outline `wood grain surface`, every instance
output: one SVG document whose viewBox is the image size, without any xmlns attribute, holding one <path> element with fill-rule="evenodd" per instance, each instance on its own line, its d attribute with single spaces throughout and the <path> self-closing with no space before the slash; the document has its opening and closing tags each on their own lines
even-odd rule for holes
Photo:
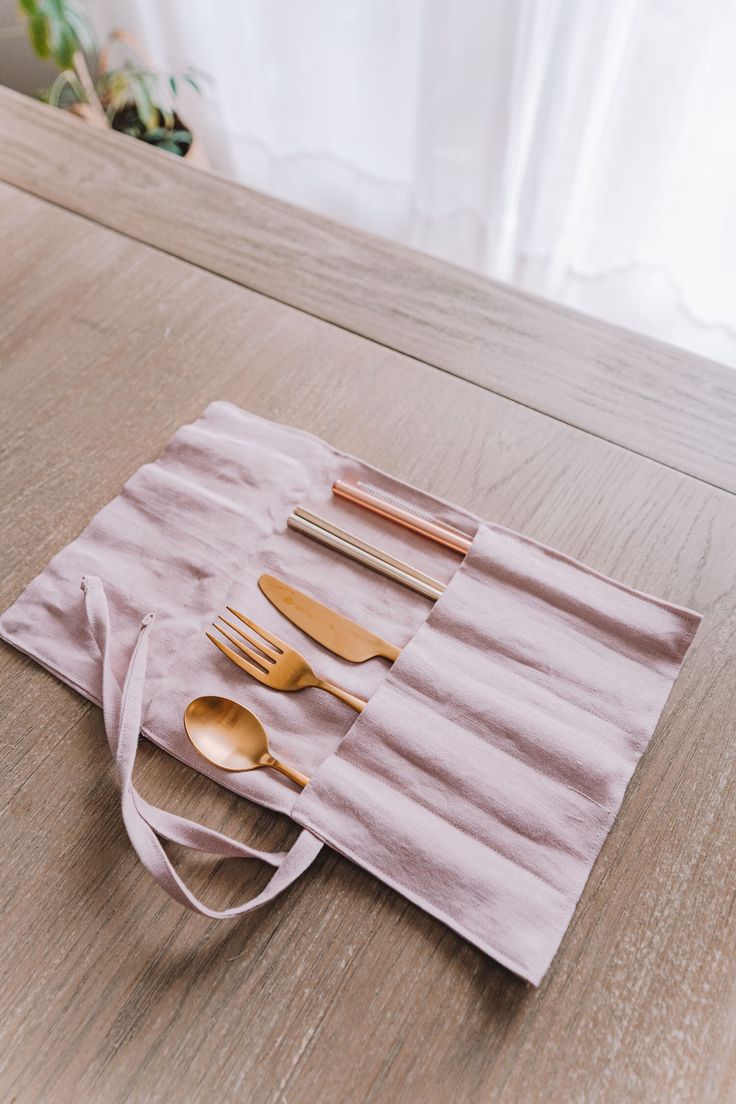
<svg viewBox="0 0 736 1104">
<path fill-rule="evenodd" d="M 167 157 L 162 152 L 116 134 L 100 132 L 61 112 L 0 88 L 0 178 L 246 286 L 436 366 L 539 411 L 721 487 L 736 492 L 736 374 L 733 370 L 532 296 L 384 240 L 335 223 Z"/>
<path fill-rule="evenodd" d="M 0 1098 L 17 1102 L 328 1104 L 543 1104 L 720 1104 L 734 1098 L 734 715 L 736 711 L 736 498 L 732 495 L 94 223 L 10 186 L 0 190 L 2 324 L 0 342 L 2 607 L 6 606 L 142 463 L 155 457 L 174 430 L 218 397 L 311 431 L 387 470 L 574 555 L 629 584 L 701 610 L 706 617 L 548 976 L 535 991 L 371 876 L 330 851 L 276 904 L 235 922 L 212 922 L 187 912 L 163 895 L 136 860 L 122 826 L 100 712 L 11 648 L 0 645 L 0 745 L 2 752 L 2 1052 Z M 296 833 L 285 819 L 248 805 L 146 744 L 136 782 L 149 799 L 265 847 L 280 847 Z M 212 905 L 234 903 L 264 884 L 268 872 L 241 863 L 196 859 L 172 849 L 182 870 Z"/>
</svg>

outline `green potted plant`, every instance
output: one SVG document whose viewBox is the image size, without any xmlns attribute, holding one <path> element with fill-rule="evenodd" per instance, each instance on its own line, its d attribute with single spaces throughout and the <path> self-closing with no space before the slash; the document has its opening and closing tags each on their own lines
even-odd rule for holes
<svg viewBox="0 0 736 1104">
<path fill-rule="evenodd" d="M 39 57 L 50 60 L 60 69 L 54 84 L 38 94 L 45 102 L 66 109 L 95 125 L 114 129 L 204 166 L 206 160 L 191 131 L 182 121 L 176 110 L 179 89 L 183 82 L 200 91 L 193 71 L 163 76 L 155 72 L 138 42 L 125 31 L 113 31 L 99 48 L 89 24 L 69 0 L 19 0 L 19 9 L 26 18 L 32 47 Z M 115 65 L 111 60 L 113 50 L 123 55 Z"/>
</svg>

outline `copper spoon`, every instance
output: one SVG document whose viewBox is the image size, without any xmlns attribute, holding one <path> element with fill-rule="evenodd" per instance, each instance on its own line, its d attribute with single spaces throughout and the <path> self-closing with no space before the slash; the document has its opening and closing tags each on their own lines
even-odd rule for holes
<svg viewBox="0 0 736 1104">
<path fill-rule="evenodd" d="M 300 786 L 305 787 L 310 780 L 307 776 L 283 763 L 270 753 L 267 733 L 258 718 L 246 708 L 231 700 L 217 696 L 201 696 L 190 702 L 184 713 L 184 724 L 188 737 L 198 752 L 211 763 L 226 771 L 238 772 L 268 767 L 281 773 Z"/>
</svg>

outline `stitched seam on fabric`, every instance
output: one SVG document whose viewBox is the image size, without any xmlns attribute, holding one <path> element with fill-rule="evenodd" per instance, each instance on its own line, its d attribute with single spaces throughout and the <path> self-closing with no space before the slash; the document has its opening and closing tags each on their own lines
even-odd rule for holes
<svg viewBox="0 0 736 1104">
<path fill-rule="evenodd" d="M 386 775 L 370 771 L 354 758 L 349 762 L 363 774 L 369 777 L 374 777 L 398 794 L 441 819 L 446 821 L 462 833 L 468 831 L 458 822 L 437 812 L 428 804 L 406 790 L 400 788 L 398 783 L 390 781 Z M 482 805 L 464 792 L 463 797 L 478 811 L 493 819 L 511 833 L 523 840 L 527 840 L 535 847 L 543 847 L 535 837 L 517 827 L 499 815 L 496 809 Z M 603 805 L 571 786 L 560 786 L 574 793 L 594 807 L 609 815 L 611 824 L 617 812 L 617 808 Z M 572 850 L 559 839 L 554 839 L 552 849 L 556 847 L 565 854 L 579 860 L 583 853 Z M 532 873 L 536 873 L 530 868 L 525 867 L 514 858 L 508 860 Z M 413 760 L 407 760 L 413 771 L 418 766 Z M 489 849 L 497 851 L 503 857 L 508 858 L 504 853 L 489 845 Z M 498 749 L 505 755 L 509 754 L 502 749 Z M 480 843 L 484 842 L 480 837 L 476 837 Z M 543 779 L 549 777 L 542 774 Z M 600 823 L 597 819 L 592 823 Z M 516 757 L 508 755 L 512 759 Z"/>
<path fill-rule="evenodd" d="M 569 611 L 562 610 L 557 606 L 531 595 L 536 602 L 538 606 L 556 610 L 558 615 L 564 618 L 566 622 L 579 629 L 583 638 L 599 644 L 606 650 L 628 662 L 637 664 L 669 685 L 670 689 L 691 643 L 699 622 L 693 626 L 693 631 L 685 645 L 674 659 L 666 658 L 665 661 L 670 668 L 675 668 L 672 676 L 642 659 L 640 648 L 634 655 L 620 650 L 608 642 L 613 634 L 606 633 L 606 640 L 601 641 L 594 633 L 586 619 L 577 617 Z M 433 622 L 432 627 L 435 631 L 459 644 L 463 650 L 474 651 L 473 647 L 460 638 L 457 632 L 457 617 L 451 618 L 447 616 L 445 624 Z M 623 732 L 633 741 L 640 758 L 646 748 L 656 725 L 656 718 L 654 726 L 635 731 L 618 724 L 618 731 Z M 543 688 L 564 703 L 580 710 L 583 715 L 595 716 L 590 711 L 586 711 L 585 707 L 558 693 L 544 684 Z M 475 609 L 472 605 L 455 592 L 453 592 L 457 607 L 463 611 Z M 616 726 L 615 711 L 606 715 L 603 719 L 608 723 Z M 470 566 L 466 571 L 466 562 L 464 562 L 456 574 L 470 574 Z M 487 577 L 482 577 L 476 574 L 474 581 L 482 585 L 488 582 Z M 400 683 L 394 680 L 389 672 L 387 679 L 390 685 L 400 688 Z M 532 666 L 524 661 L 515 659 L 511 661 L 521 665 Z M 413 644 L 416 636 L 427 623 L 426 620 L 409 643 Z M 529 595 L 522 587 L 508 588 L 513 589 Z M 489 637 L 490 645 L 494 646 L 495 642 Z M 498 648 L 493 648 L 499 655 Z M 428 619 L 433 615 L 431 610 Z M 661 709 L 656 716 L 661 715 Z M 443 606 L 442 613 L 446 612 Z M 455 577 L 454 575 L 448 589 Z"/>
<path fill-rule="evenodd" d="M 608 812 L 614 811 L 611 806 L 606 805 L 573 786 L 566 783 L 562 778 L 550 774 L 538 768 L 499 745 L 494 743 L 494 748 L 509 758 L 521 764 L 533 773 L 557 783 L 562 787 L 577 793 L 580 797 L 601 809 Z M 408 686 L 402 685 L 397 682 L 393 682 L 390 688 L 406 696 L 410 696 L 415 700 L 422 700 L 420 694 Z M 473 738 L 482 743 L 484 742 L 483 737 L 474 731 L 466 730 Z M 334 754 L 339 756 L 341 744 Z"/>
<path fill-rule="evenodd" d="M 640 648 L 634 656 L 613 645 L 616 635 L 606 628 L 604 640 L 596 636 L 587 618 L 582 617 L 534 594 L 522 587 L 507 583 L 491 574 L 490 577 L 495 584 L 509 591 L 520 593 L 533 602 L 538 609 L 554 610 L 556 614 L 577 629 L 587 639 L 591 639 L 607 650 L 626 660 L 639 663 L 642 667 L 659 676 L 664 677 L 660 669 L 646 660 Z M 469 611 L 474 609 L 471 603 L 456 595 L 457 606 Z M 678 654 L 675 660 L 665 656 L 665 662 L 678 668 L 682 661 L 682 656 Z M 475 576 L 473 581 L 479 584 L 487 583 L 488 579 Z M 689 640 L 682 654 L 688 650 Z"/>
<path fill-rule="evenodd" d="M 318 829 L 310 825 L 301 825 L 309 830 L 326 844 L 384 883 L 445 924 L 475 946 L 479 946 L 479 939 L 483 945 L 481 948 L 502 965 L 507 966 L 528 980 L 529 967 L 524 965 L 512 955 L 507 952 L 502 952 L 486 941 L 484 937 L 472 933 L 461 923 L 418 893 L 405 887 L 392 876 L 360 857 L 351 849 L 320 833 Z M 572 911 L 575 906 L 576 900 L 572 905 Z"/>
<path fill-rule="evenodd" d="M 589 576 L 609 584 L 618 590 L 633 596 L 644 602 L 683 618 L 691 622 L 701 622 L 702 616 L 698 612 L 646 593 L 617 580 L 562 552 L 495 522 L 481 522 L 481 527 L 491 532 L 505 533 L 529 546 L 539 550 L 563 563 L 576 568 Z M 468 565 L 468 573 L 475 573 L 475 564 L 471 561 Z"/>
<path fill-rule="evenodd" d="M 557 692 L 550 686 L 545 683 L 538 682 L 533 685 L 576 712 L 581 714 L 581 719 L 596 718 L 600 716 L 588 709 L 582 704 Z M 638 745 L 642 738 L 646 737 L 646 730 L 634 730 L 615 723 L 609 715 L 600 718 L 607 724 L 614 728 L 617 733 L 623 733 Z M 508 659 L 512 668 L 520 668 L 521 670 L 534 669 L 533 664 L 509 655 L 498 648 L 493 641 L 489 640 L 484 643 L 497 655 Z M 466 651 L 473 653 L 475 649 L 473 645 L 467 643 L 459 637 L 455 637 L 454 642 Z M 397 680 L 391 682 L 391 686 L 402 691 L 402 684 Z M 437 696 L 430 698 L 424 695 L 429 700 L 441 703 L 444 699 Z M 659 672 L 653 672 L 661 679 L 666 681 L 666 677 Z M 420 692 L 415 690 L 415 697 L 420 698 Z M 515 671 L 518 677 L 524 678 L 519 671 Z M 403 686 L 412 687 L 411 683 L 405 682 Z M 541 707 L 539 712 L 546 712 Z M 549 678 L 550 673 L 545 672 Z"/>
<path fill-rule="evenodd" d="M 560 889 L 541 874 L 515 859 L 511 859 L 491 844 L 449 816 L 437 812 L 427 804 L 419 800 L 413 795 L 409 795 L 406 790 L 402 790 L 394 783 L 381 775 L 369 773 L 365 768 L 351 760 L 352 767 L 368 778 L 376 778 L 380 784 L 385 786 L 404 800 L 408 800 L 423 809 L 435 819 L 448 824 L 460 834 L 468 837 L 474 840 L 486 850 L 491 852 L 512 866 L 516 866 L 525 871 L 536 880 L 547 886 L 560 897 L 565 899 L 564 894 Z M 334 792 L 339 792 L 339 787 L 331 787 Z M 521 838 L 526 839 L 521 833 L 517 833 Z"/>
</svg>

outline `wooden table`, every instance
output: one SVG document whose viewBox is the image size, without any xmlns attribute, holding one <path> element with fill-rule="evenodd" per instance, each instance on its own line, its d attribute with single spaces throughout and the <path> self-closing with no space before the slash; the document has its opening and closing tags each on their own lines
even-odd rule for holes
<svg viewBox="0 0 736 1104">
<path fill-rule="evenodd" d="M 134 857 L 120 821 L 100 712 L 8 646 L 1 646 L 3 913 L 2 1099 L 19 1102 L 230 1102 L 301 1104 L 533 1102 L 721 1102 L 734 1098 L 734 716 L 736 712 L 736 373 L 260 196 L 118 135 L 101 134 L 56 110 L 1 92 L 0 223 L 3 232 L 1 354 L 3 607 L 175 431 L 217 397 L 312 431 L 398 475 L 565 551 L 631 585 L 703 611 L 703 625 L 542 988 L 532 989 L 350 862 L 330 852 L 279 902 L 239 921 L 214 923 L 184 911 L 155 887 Z M 151 799 L 266 847 L 281 847 L 296 834 L 284 818 L 253 808 L 146 745 L 137 783 Z M 266 871 L 179 856 L 183 871 L 214 906 L 232 903 L 265 884 Z"/>
</svg>

